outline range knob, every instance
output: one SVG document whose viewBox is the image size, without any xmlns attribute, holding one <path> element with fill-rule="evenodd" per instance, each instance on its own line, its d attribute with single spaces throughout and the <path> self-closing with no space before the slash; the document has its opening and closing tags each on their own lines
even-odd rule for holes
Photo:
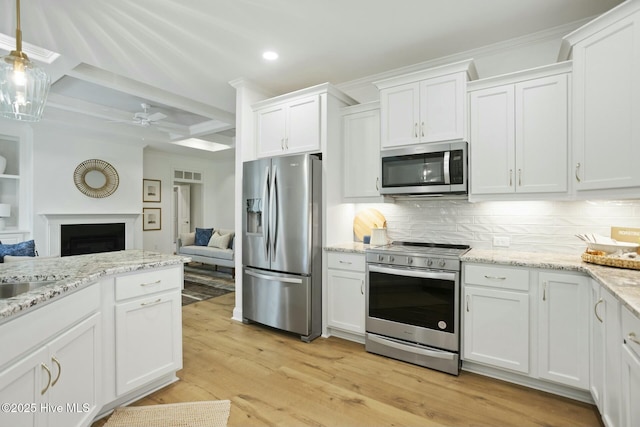
<svg viewBox="0 0 640 427">
<path fill-rule="evenodd" d="M 382 261 L 380 262 L 384 261 L 384 256 L 382 255 L 378 255 L 378 261 Z"/>
<path fill-rule="evenodd" d="M 412 265 L 413 263 L 413 259 L 412 257 L 408 257 L 407 261 L 409 265 Z"/>
<path fill-rule="evenodd" d="M 426 260 L 426 265 L 428 266 L 432 266 L 433 264 L 433 260 L 429 258 L 429 259 Z"/>
<path fill-rule="evenodd" d="M 394 257 L 392 256 L 390 256 L 389 259 L 390 262 L 394 262 Z"/>
<path fill-rule="evenodd" d="M 443 259 L 440 259 L 438 263 L 439 267 L 445 267 L 446 263 L 447 262 Z"/>
</svg>

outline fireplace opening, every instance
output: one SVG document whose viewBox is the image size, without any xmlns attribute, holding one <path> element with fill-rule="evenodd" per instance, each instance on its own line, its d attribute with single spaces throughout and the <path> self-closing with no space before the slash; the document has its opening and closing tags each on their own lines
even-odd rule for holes
<svg viewBox="0 0 640 427">
<path fill-rule="evenodd" d="M 125 250 L 125 223 L 105 223 L 103 224 L 81 224 L 61 225 L 61 256 L 66 256 L 106 252 Z"/>
</svg>

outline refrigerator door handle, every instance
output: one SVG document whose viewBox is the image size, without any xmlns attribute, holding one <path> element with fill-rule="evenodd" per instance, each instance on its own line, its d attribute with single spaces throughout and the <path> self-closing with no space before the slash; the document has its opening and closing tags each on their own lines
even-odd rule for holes
<svg viewBox="0 0 640 427">
<path fill-rule="evenodd" d="M 263 210 L 264 238 L 264 251 L 265 261 L 269 261 L 269 244 L 270 238 L 268 222 L 269 220 L 269 198 L 269 188 L 270 168 L 267 166 L 265 169 L 265 174 L 262 197 L 263 203 L 262 212 Z"/>
<path fill-rule="evenodd" d="M 250 276 L 261 279 L 286 283 L 301 284 L 303 279 L 297 278 L 290 278 L 274 276 L 258 273 L 248 269 L 245 269 L 245 273 Z"/>
<path fill-rule="evenodd" d="M 278 180 L 278 171 L 277 166 L 273 166 L 269 200 L 269 216 L 270 232 L 269 230 L 271 245 L 271 262 L 275 261 L 276 251 L 276 244 L 278 233 L 278 219 L 277 215 L 278 205 L 278 194 L 277 190 Z"/>
</svg>

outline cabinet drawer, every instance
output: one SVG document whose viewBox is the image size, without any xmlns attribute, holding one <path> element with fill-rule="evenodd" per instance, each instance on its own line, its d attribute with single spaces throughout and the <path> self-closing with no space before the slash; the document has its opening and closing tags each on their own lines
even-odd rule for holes
<svg viewBox="0 0 640 427">
<path fill-rule="evenodd" d="M 529 291 L 529 273 L 527 269 L 482 265 L 477 265 L 472 264 L 464 266 L 464 280 L 465 284 L 469 284 L 525 291 Z"/>
<path fill-rule="evenodd" d="M 626 347 L 630 349 L 637 357 L 640 357 L 640 319 L 633 314 L 625 307 L 623 307 L 622 314 L 622 330 L 623 338 L 625 341 Z"/>
<path fill-rule="evenodd" d="M 180 289 L 182 286 L 182 275 L 181 268 L 174 268 L 165 269 L 156 269 L 145 272 L 138 272 L 121 276 L 115 277 L 115 297 L 116 301 L 152 294 L 158 292 L 174 289 Z"/>
<path fill-rule="evenodd" d="M 354 271 L 363 272 L 365 271 L 365 258 L 364 254 L 349 253 L 333 252 L 328 252 L 328 268 L 333 269 L 337 269 Z"/>
</svg>

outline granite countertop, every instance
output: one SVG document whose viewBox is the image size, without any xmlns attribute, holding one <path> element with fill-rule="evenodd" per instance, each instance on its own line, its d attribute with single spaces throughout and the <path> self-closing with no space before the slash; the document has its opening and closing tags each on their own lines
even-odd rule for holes
<svg viewBox="0 0 640 427">
<path fill-rule="evenodd" d="M 103 276 L 174 265 L 183 264 L 190 261 L 188 257 L 164 254 L 141 250 L 124 250 L 126 251 L 111 252 L 55 258 L 45 258 L 0 264 L 0 283 L 43 281 L 55 281 L 50 284 L 29 292 L 7 299 L 0 299 L 0 322 L 4 322 L 7 318 L 66 294 L 87 285 L 95 282 Z"/>
<path fill-rule="evenodd" d="M 472 249 L 460 257 L 461 261 L 545 269 L 579 272 L 590 276 L 607 289 L 626 307 L 636 316 L 640 318 L 640 270 L 625 269 L 598 265 L 584 262 L 579 255 L 555 253 L 541 253 L 500 250 Z M 336 252 L 365 253 L 366 250 L 373 247 L 359 242 L 349 242 L 323 248 L 327 251 Z"/>
<path fill-rule="evenodd" d="M 501 250 L 490 250 L 472 249 L 461 257 L 461 261 L 466 262 L 491 263 L 493 264 L 581 272 L 590 276 L 607 289 L 626 307 L 636 316 L 640 318 L 640 270 L 627 269 L 603 266 L 582 261 L 579 255 L 548 253 L 536 253 Z"/>
</svg>

